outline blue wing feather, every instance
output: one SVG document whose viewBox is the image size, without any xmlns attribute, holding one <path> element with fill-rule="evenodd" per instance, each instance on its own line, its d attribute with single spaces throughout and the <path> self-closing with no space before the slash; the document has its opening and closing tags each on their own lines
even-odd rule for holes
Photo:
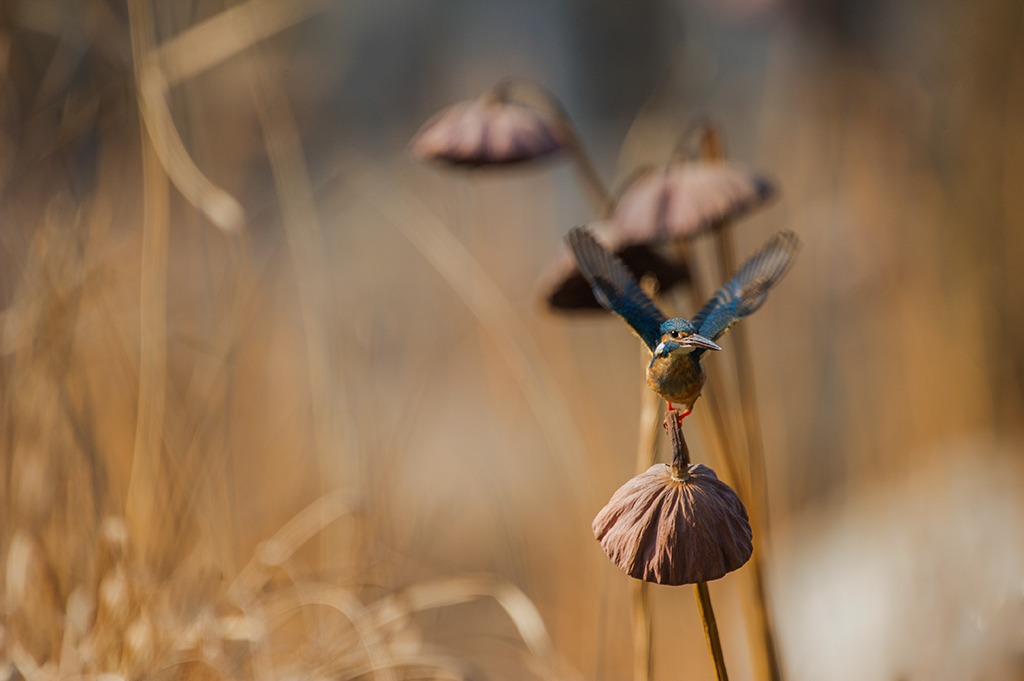
<svg viewBox="0 0 1024 681">
<path fill-rule="evenodd" d="M 784 275 L 791 264 L 800 244 L 799 238 L 793 232 L 783 231 L 775 235 L 757 252 L 746 261 L 737 275 L 718 291 L 703 307 L 692 321 L 700 334 L 713 340 L 720 338 L 737 321 L 757 310 L 764 303 L 768 292 Z"/>
<path fill-rule="evenodd" d="M 622 318 L 644 342 L 652 352 L 660 341 L 660 328 L 666 317 L 643 291 L 631 273 L 621 260 L 602 246 L 585 228 L 575 228 L 568 234 L 568 240 L 576 258 L 580 271 L 591 285 L 596 299 L 605 307 Z"/>
</svg>

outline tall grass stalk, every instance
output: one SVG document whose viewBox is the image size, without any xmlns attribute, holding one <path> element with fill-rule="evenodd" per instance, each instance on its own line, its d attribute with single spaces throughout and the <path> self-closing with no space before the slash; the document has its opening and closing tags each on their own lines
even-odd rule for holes
<svg viewBox="0 0 1024 681">
<path fill-rule="evenodd" d="M 244 212 L 236 199 L 206 177 L 191 158 L 175 125 L 167 101 L 169 85 L 158 61 L 153 38 L 141 39 L 143 31 L 153 32 L 152 21 L 147 3 L 134 0 L 129 4 L 135 17 L 132 21 L 133 54 L 140 113 L 154 149 L 169 177 L 184 197 L 218 227 L 229 232 L 241 230 L 245 226 Z"/>
<path fill-rule="evenodd" d="M 253 48 L 254 54 L 247 62 L 254 101 L 274 179 L 298 289 L 305 337 L 309 386 L 311 398 L 315 453 L 322 475 L 322 492 L 337 480 L 346 480 L 351 495 L 358 496 L 360 476 L 353 469 L 355 456 L 346 456 L 344 460 L 348 467 L 345 476 L 339 476 L 336 415 L 346 415 L 343 393 L 332 389 L 337 383 L 338 368 L 333 361 L 326 322 L 330 315 L 329 292 L 325 244 L 297 126 L 288 103 L 283 85 L 271 76 L 257 48 Z"/>
<path fill-rule="evenodd" d="M 291 2 L 277 2 L 273 0 L 251 0 L 227 9 L 157 46 L 151 37 L 142 49 L 135 49 L 136 41 L 133 36 L 133 49 L 141 113 L 155 151 L 171 180 L 186 199 L 216 225 L 226 231 L 238 231 L 245 227 L 244 210 L 233 196 L 207 178 L 191 158 L 173 121 L 167 98 L 170 88 L 254 46 L 260 41 L 294 25 L 327 7 L 326 0 L 295 0 Z M 129 5 L 138 17 L 144 7 L 147 16 L 142 23 L 134 21 L 132 31 L 135 37 L 146 23 L 148 32 L 153 32 L 148 5 L 133 0 Z"/>
<path fill-rule="evenodd" d="M 133 538 L 142 556 L 149 557 L 153 548 L 150 544 L 155 539 L 148 530 L 156 526 L 155 509 L 159 464 L 162 450 L 167 367 L 167 286 L 169 207 L 169 182 L 154 146 L 144 132 L 141 140 L 144 208 L 142 248 L 140 306 L 141 311 L 139 389 L 134 450 L 126 506 L 129 527 L 136 530 Z M 128 3 L 132 49 L 136 67 L 136 78 L 140 77 L 140 65 L 153 43 L 153 27 L 147 0 L 132 0 Z"/>
<path fill-rule="evenodd" d="M 261 41 L 289 28 L 330 7 L 329 0 L 291 0 L 285 3 L 278 0 L 250 0 L 227 8 L 212 17 L 194 25 L 161 43 L 154 54 L 154 60 L 162 72 L 167 86 L 173 86 L 191 78 L 247 50 Z"/>
</svg>

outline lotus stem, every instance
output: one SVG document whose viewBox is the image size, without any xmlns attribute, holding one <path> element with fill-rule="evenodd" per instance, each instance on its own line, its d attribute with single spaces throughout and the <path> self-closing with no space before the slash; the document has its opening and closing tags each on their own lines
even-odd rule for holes
<svg viewBox="0 0 1024 681">
<path fill-rule="evenodd" d="M 633 639 L 633 675 L 634 681 L 649 681 L 653 676 L 652 635 L 652 616 L 650 586 L 647 582 L 639 580 L 631 580 L 631 600 Z"/>
<path fill-rule="evenodd" d="M 746 437 L 750 483 L 752 495 L 752 511 L 761 521 L 761 532 L 767 532 L 768 514 L 766 499 L 766 479 L 764 457 L 759 415 L 757 408 L 750 347 L 744 327 L 738 326 L 734 328 L 732 347 L 736 370 L 744 429 Z M 720 270 L 723 281 L 732 276 L 736 266 L 735 250 L 733 244 L 731 222 L 725 222 L 714 232 Z"/>
<path fill-rule="evenodd" d="M 768 532 L 767 486 L 763 446 L 752 366 L 752 357 L 745 329 L 738 325 L 734 330 L 732 343 L 747 449 L 749 487 L 746 494 L 751 521 L 755 529 L 753 540 L 755 549 L 752 558 L 754 603 L 763 645 L 764 660 L 769 681 L 782 681 L 783 675 L 767 598 L 762 558 Z M 736 267 L 735 249 L 732 241 L 732 221 L 724 221 L 714 232 L 720 274 L 723 281 L 729 279 Z M 715 126 L 705 125 L 701 139 L 701 155 L 705 160 L 720 161 L 724 158 L 720 137 Z"/>
<path fill-rule="evenodd" d="M 573 160 L 577 176 L 581 183 L 587 190 L 594 208 L 599 217 L 609 217 L 614 209 L 614 202 L 607 187 L 598 174 L 583 146 L 575 129 L 572 127 L 572 142 L 568 150 Z"/>
<path fill-rule="evenodd" d="M 722 647 L 708 587 L 706 582 L 699 582 L 694 585 L 698 608 L 709 649 L 715 668 L 717 681 L 727 681 L 728 677 L 726 669 Z M 690 462 L 689 450 L 683 434 L 681 421 L 668 416 L 666 423 L 672 444 L 673 456 L 672 468 L 677 472 L 688 470 Z"/>
<path fill-rule="evenodd" d="M 501 81 L 485 95 L 503 101 L 515 99 L 513 92 L 522 92 L 529 99 L 531 95 L 541 101 L 564 125 L 570 139 L 565 151 L 571 159 L 578 179 L 586 191 L 596 214 L 600 217 L 607 217 L 612 213 L 615 203 L 607 186 L 601 178 L 584 147 L 577 130 L 560 101 L 550 91 L 531 81 L 515 78 L 509 78 Z"/>
<path fill-rule="evenodd" d="M 723 652 L 716 621 L 710 597 L 710 593 L 706 582 L 701 582 L 694 585 L 698 606 L 710 652 L 715 665 L 716 677 L 719 681 L 728 681 L 728 675 L 726 669 Z"/>
</svg>

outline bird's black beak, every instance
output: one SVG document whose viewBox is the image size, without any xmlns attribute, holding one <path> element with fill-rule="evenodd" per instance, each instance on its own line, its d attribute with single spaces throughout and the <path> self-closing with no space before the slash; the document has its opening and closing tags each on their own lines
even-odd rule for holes
<svg viewBox="0 0 1024 681">
<path fill-rule="evenodd" d="M 717 351 L 722 349 L 721 347 L 711 340 L 699 334 L 694 334 L 679 341 L 681 345 L 707 349 Z"/>
</svg>

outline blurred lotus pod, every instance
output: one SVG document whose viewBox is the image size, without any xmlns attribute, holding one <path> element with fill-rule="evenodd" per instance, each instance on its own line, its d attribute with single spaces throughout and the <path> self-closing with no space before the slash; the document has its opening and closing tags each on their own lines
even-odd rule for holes
<svg viewBox="0 0 1024 681">
<path fill-rule="evenodd" d="M 734 491 L 718 479 L 712 470 L 700 464 L 692 464 L 678 469 L 665 464 L 656 464 L 618 489 L 593 522 L 592 528 L 606 554 L 625 572 L 635 578 L 660 584 L 679 585 L 715 580 L 745 564 L 752 554 L 752 534 L 745 508 Z"/>
<path fill-rule="evenodd" d="M 615 235 L 608 222 L 596 222 L 588 227 L 602 242 L 620 258 L 638 281 L 647 276 L 654 277 L 658 291 L 665 292 L 676 286 L 690 282 L 690 273 L 685 263 L 674 261 L 662 255 L 652 246 L 644 244 L 615 244 Z M 560 311 L 589 310 L 604 310 L 594 296 L 590 285 L 579 271 L 574 257 L 563 243 L 559 254 L 544 276 L 541 288 L 549 309 Z"/>
<path fill-rule="evenodd" d="M 476 166 L 516 164 L 546 157 L 556 153 L 573 143 L 574 136 L 568 123 L 555 106 L 550 107 L 551 111 L 510 98 L 510 88 L 518 81 L 504 81 L 478 99 L 461 102 L 444 109 L 425 123 L 415 135 L 411 144 L 414 155 L 421 160 L 436 160 L 456 165 Z"/>
<path fill-rule="evenodd" d="M 718 162 L 696 161 L 670 164 L 641 171 L 626 187 L 618 201 L 612 218 L 616 239 L 623 244 L 649 243 L 692 237 L 728 220 L 736 219 L 761 206 L 775 195 L 775 189 L 770 181 L 748 169 L 735 165 Z"/>
</svg>

